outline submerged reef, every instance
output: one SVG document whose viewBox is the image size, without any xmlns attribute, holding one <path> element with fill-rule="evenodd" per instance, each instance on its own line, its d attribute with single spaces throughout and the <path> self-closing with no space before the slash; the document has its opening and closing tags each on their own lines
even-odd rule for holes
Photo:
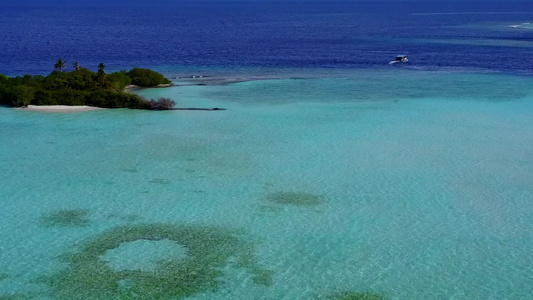
<svg viewBox="0 0 533 300">
<path fill-rule="evenodd" d="M 26 295 L 18 294 L 13 294 L 15 295 L 0 296 L 0 300 L 26 300 L 35 299 L 34 297 Z"/>
<path fill-rule="evenodd" d="M 384 296 L 378 293 L 366 292 L 359 292 L 347 291 L 336 295 L 330 299 L 335 300 L 385 300 L 388 299 Z"/>
<path fill-rule="evenodd" d="M 10 276 L 6 273 L 0 272 L 0 281 L 1 281 L 9 277 Z"/>
<path fill-rule="evenodd" d="M 134 214 L 126 214 L 124 215 L 112 213 L 108 215 L 107 214 L 107 219 L 113 219 L 118 220 L 129 223 L 139 221 L 143 219 L 141 216 Z"/>
<path fill-rule="evenodd" d="M 171 182 L 170 180 L 162 178 L 156 178 L 151 180 L 150 179 L 149 183 L 165 185 L 168 184 L 172 183 Z"/>
<path fill-rule="evenodd" d="M 216 291 L 221 283 L 220 278 L 223 273 L 222 269 L 227 266 L 247 269 L 251 272 L 253 281 L 257 284 L 271 285 L 271 272 L 260 267 L 254 258 L 252 245 L 242 240 L 233 233 L 220 228 L 188 225 L 178 226 L 163 224 L 143 224 L 141 225 L 118 227 L 105 232 L 91 239 L 77 252 L 65 254 L 62 258 L 69 267 L 55 273 L 44 277 L 38 281 L 49 285 L 53 299 L 86 299 L 90 300 L 117 299 L 179 299 L 203 292 Z M 110 250 L 115 249 L 124 244 L 140 240 L 153 241 L 171 240 L 186 249 L 187 256 L 170 257 L 155 262 L 155 267 L 150 270 L 135 268 L 117 270 L 101 258 Z M 148 260 L 151 253 L 145 253 Z"/>
<path fill-rule="evenodd" d="M 278 192 L 274 193 L 267 194 L 267 199 L 270 203 L 280 205 L 306 206 L 316 206 L 325 203 L 325 200 L 323 196 L 313 194 L 309 193 L 297 192 Z"/>
<path fill-rule="evenodd" d="M 59 210 L 48 215 L 42 218 L 42 222 L 45 226 L 50 227 L 56 226 L 61 227 L 81 227 L 86 226 L 91 222 L 88 218 L 89 210 Z"/>
</svg>

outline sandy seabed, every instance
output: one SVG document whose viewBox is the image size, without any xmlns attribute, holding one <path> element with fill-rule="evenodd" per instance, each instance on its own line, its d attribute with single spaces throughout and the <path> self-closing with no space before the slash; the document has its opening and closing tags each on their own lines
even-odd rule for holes
<svg viewBox="0 0 533 300">
<path fill-rule="evenodd" d="M 32 111 L 53 112 L 77 112 L 88 111 L 101 110 L 105 108 L 103 108 L 90 106 L 71 106 L 61 105 L 45 106 L 33 105 L 29 105 L 26 107 L 20 108 L 16 108 L 19 109 Z"/>
</svg>

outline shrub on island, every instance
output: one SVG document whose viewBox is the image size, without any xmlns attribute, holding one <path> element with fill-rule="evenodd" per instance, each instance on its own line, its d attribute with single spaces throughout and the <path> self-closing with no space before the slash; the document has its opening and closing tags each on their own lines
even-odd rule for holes
<svg viewBox="0 0 533 300">
<path fill-rule="evenodd" d="M 143 87 L 153 87 L 157 86 L 161 84 L 170 84 L 170 81 L 161 74 L 154 71 L 147 69 L 139 68 L 135 68 L 131 70 L 126 74 L 131 78 L 131 83 L 138 86 Z"/>
<path fill-rule="evenodd" d="M 149 102 L 149 108 L 153 110 L 172 110 L 176 103 L 172 100 L 169 98 L 160 98 L 157 100 L 151 99 Z"/>
<path fill-rule="evenodd" d="M 114 85 L 113 88 L 118 91 L 122 91 L 124 90 L 126 86 L 130 85 L 132 81 L 125 70 L 122 70 L 122 71 L 109 74 L 108 77 L 109 81 Z"/>
<path fill-rule="evenodd" d="M 35 90 L 32 86 L 24 85 L 17 85 L 10 89 L 8 93 L 8 96 L 13 105 L 18 107 L 25 106 L 29 105 L 33 99 L 35 94 Z"/>
<path fill-rule="evenodd" d="M 14 77 L 10 77 L 0 74 L 0 104 L 18 107 L 23 107 L 31 104 L 36 105 L 67 105 L 71 106 L 88 105 L 106 108 L 121 108 L 170 110 L 176 103 L 172 100 L 167 98 L 149 101 L 137 95 L 124 92 L 125 87 L 131 84 L 135 84 L 142 87 L 154 87 L 161 84 L 167 84 L 171 82 L 161 74 L 148 69 L 134 68 L 128 72 L 124 70 L 108 74 L 105 73 L 105 66 L 102 62 L 98 67 L 98 72 L 94 72 L 86 68 L 81 68 L 78 63 L 74 64 L 74 70 L 70 72 L 64 72 L 65 64 L 59 59 L 55 66 L 56 70 L 47 76 L 35 76 L 29 75 Z"/>
</svg>

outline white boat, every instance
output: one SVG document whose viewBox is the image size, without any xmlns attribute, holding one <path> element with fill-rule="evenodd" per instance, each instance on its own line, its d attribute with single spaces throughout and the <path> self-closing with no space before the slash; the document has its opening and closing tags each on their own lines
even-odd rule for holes
<svg viewBox="0 0 533 300">
<path fill-rule="evenodd" d="M 396 61 L 404 62 L 408 62 L 408 60 L 407 55 L 397 55 L 396 57 Z"/>
<path fill-rule="evenodd" d="M 401 62 L 401 63 L 405 63 L 409 61 L 407 57 L 407 55 L 397 55 L 394 61 L 389 62 L 389 64 L 393 64 Z"/>
</svg>

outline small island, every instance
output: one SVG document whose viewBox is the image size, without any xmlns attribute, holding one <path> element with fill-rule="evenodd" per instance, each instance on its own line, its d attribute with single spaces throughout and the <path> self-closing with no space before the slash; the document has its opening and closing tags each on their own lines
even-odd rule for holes
<svg viewBox="0 0 533 300">
<path fill-rule="evenodd" d="M 125 87 L 139 87 L 143 88 L 171 86 L 171 82 L 160 73 L 148 69 L 134 68 L 128 71 L 121 71 L 107 74 L 103 63 L 99 63 L 97 73 L 82 67 L 76 61 L 73 65 L 73 70 L 69 72 L 65 71 L 66 63 L 60 58 L 55 65 L 54 71 L 47 76 L 29 75 L 14 77 L 10 77 L 0 74 L 0 104 L 15 107 L 28 107 L 51 106 L 58 107 L 85 106 L 95 108 L 126 108 L 137 109 L 170 110 L 176 104 L 173 100 L 166 98 L 148 100 L 138 95 L 132 93 Z"/>
</svg>

